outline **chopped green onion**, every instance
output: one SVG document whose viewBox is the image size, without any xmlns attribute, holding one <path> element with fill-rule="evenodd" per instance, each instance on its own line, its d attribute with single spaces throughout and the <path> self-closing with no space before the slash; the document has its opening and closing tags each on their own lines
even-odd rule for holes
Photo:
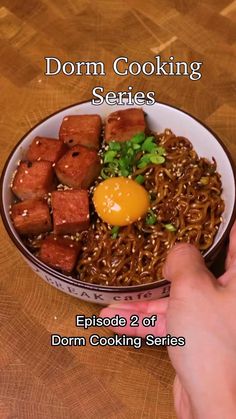
<svg viewBox="0 0 236 419">
<path fill-rule="evenodd" d="M 114 176 L 124 176 L 126 177 L 132 174 L 136 168 L 143 169 L 150 164 L 160 164 L 164 163 L 165 159 L 163 156 L 165 155 L 165 149 L 157 145 L 155 137 L 151 136 L 145 137 L 145 133 L 139 133 L 134 136 L 128 141 L 123 142 L 111 141 L 108 146 L 108 150 L 103 153 L 103 162 L 105 166 L 104 170 L 102 170 L 101 175 L 104 179 Z M 143 178 L 139 178 L 138 182 L 144 182 Z"/>
<path fill-rule="evenodd" d="M 122 168 L 126 168 L 128 166 L 129 160 L 127 157 L 128 156 L 123 156 L 125 157 L 121 157 L 118 162 L 119 162 L 119 167 Z"/>
<path fill-rule="evenodd" d="M 166 155 L 166 151 L 164 147 L 158 146 L 157 147 L 156 152 L 157 150 L 158 154 L 162 156 L 162 155 Z"/>
<path fill-rule="evenodd" d="M 153 137 L 147 137 L 143 143 L 142 146 L 142 150 L 145 151 L 150 152 L 148 153 L 155 151 L 157 148 L 157 146 L 154 141 L 156 139 Z"/>
<path fill-rule="evenodd" d="M 165 159 L 164 157 L 157 154 L 151 154 L 149 158 L 151 163 L 156 164 L 160 164 L 164 163 Z"/>
<path fill-rule="evenodd" d="M 106 152 L 104 156 L 104 163 L 111 163 L 114 159 L 116 157 L 117 153 L 118 152 L 110 150 Z"/>
<path fill-rule="evenodd" d="M 137 177 L 136 175 L 135 181 L 140 184 L 143 184 L 145 180 L 145 177 L 142 175 L 138 175 Z"/>
<path fill-rule="evenodd" d="M 120 143 L 115 141 L 111 141 L 109 144 L 109 149 L 113 151 L 120 151 L 121 149 L 121 145 Z"/>
<path fill-rule="evenodd" d="M 129 156 L 134 156 L 135 153 L 133 149 L 132 148 L 128 148 L 127 153 Z"/>
<path fill-rule="evenodd" d="M 119 173 L 121 174 L 121 176 L 127 177 L 130 173 L 127 169 L 123 168 L 122 168 Z"/>
<path fill-rule="evenodd" d="M 138 164 L 138 168 L 142 169 L 146 167 L 148 164 L 148 162 L 143 161 Z"/>
<path fill-rule="evenodd" d="M 118 159 L 114 159 L 109 165 L 110 168 L 113 169 L 117 169 L 119 166 L 119 160 Z"/>
<path fill-rule="evenodd" d="M 138 168 L 144 168 L 150 163 L 150 159 L 148 155 L 143 155 L 139 161 L 138 162 Z"/>
<path fill-rule="evenodd" d="M 140 150 L 141 149 L 141 145 L 139 144 L 135 144 L 135 142 L 132 146 L 134 150 Z"/>
<path fill-rule="evenodd" d="M 101 177 L 104 179 L 106 179 L 115 175 L 115 170 L 110 167 L 104 167 L 103 169 L 102 167 L 101 173 Z"/>
<path fill-rule="evenodd" d="M 173 232 L 177 231 L 176 227 L 174 225 L 170 224 L 164 224 L 164 226 L 168 231 Z"/>
<path fill-rule="evenodd" d="M 145 139 L 145 134 L 143 133 L 138 133 L 140 134 L 136 134 L 135 137 L 134 135 L 130 141 L 135 144 L 139 144 L 143 142 Z"/>
<path fill-rule="evenodd" d="M 146 223 L 149 225 L 153 225 L 157 222 L 157 218 L 156 216 L 152 210 L 149 210 L 149 212 L 146 218 Z"/>
<path fill-rule="evenodd" d="M 110 233 L 112 238 L 114 239 L 118 237 L 119 230 L 119 226 L 115 226 L 111 229 Z"/>
</svg>

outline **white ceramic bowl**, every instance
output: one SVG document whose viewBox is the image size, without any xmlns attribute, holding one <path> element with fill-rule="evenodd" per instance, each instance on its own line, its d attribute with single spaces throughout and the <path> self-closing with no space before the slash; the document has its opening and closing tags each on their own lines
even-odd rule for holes
<svg viewBox="0 0 236 419">
<path fill-rule="evenodd" d="M 88 114 L 99 113 L 103 118 L 115 110 L 134 106 L 109 106 L 105 104 L 93 107 L 90 102 L 84 102 L 66 108 L 50 116 L 31 129 L 18 143 L 10 155 L 3 170 L 1 182 L 2 189 L 1 194 L 1 211 L 4 224 L 9 235 L 26 261 L 36 273 L 49 283 L 60 290 L 81 299 L 102 304 L 106 304 L 121 301 L 149 300 L 163 297 L 168 295 L 170 286 L 169 282 L 165 280 L 145 285 L 125 287 L 110 287 L 88 284 L 58 272 L 38 260 L 23 244 L 19 236 L 14 229 L 9 214 L 9 207 L 13 198 L 10 187 L 12 176 L 17 166 L 17 162 L 24 157 L 25 151 L 35 136 L 58 137 L 59 128 L 63 118 L 67 115 L 76 114 Z M 148 125 L 154 132 L 162 132 L 165 128 L 169 128 L 177 135 L 188 137 L 199 156 L 211 159 L 213 155 L 217 163 L 217 169 L 221 176 L 223 187 L 223 198 L 225 202 L 225 210 L 223 216 L 223 221 L 218 231 L 213 244 L 205 255 L 207 262 L 211 263 L 217 255 L 229 233 L 231 227 L 235 218 L 236 207 L 235 202 L 235 175 L 232 160 L 227 150 L 218 137 L 202 123 L 190 115 L 174 107 L 161 103 L 157 103 L 151 106 L 142 106 L 148 117 Z"/>
</svg>

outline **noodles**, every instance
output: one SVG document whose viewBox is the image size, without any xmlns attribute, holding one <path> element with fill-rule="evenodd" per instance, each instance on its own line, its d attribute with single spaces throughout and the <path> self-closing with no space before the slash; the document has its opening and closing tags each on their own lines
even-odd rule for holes
<svg viewBox="0 0 236 419">
<path fill-rule="evenodd" d="M 125 227 L 120 228 L 118 238 L 112 238 L 111 227 L 101 221 L 97 215 L 93 213 L 92 223 L 88 231 L 81 233 L 80 238 L 83 243 L 83 249 L 77 265 L 78 278 L 83 281 L 97 284 L 113 286 L 126 286 L 144 284 L 163 279 L 162 268 L 169 250 L 176 242 L 185 242 L 195 244 L 203 254 L 212 244 L 222 219 L 221 217 L 224 210 L 224 203 L 221 197 L 222 189 L 220 176 L 216 171 L 216 161 L 210 162 L 206 159 L 198 157 L 191 144 L 186 138 L 176 136 L 169 129 L 156 137 L 159 145 L 164 147 L 166 151 L 165 163 L 161 165 L 150 164 L 143 169 L 137 169 L 132 176 L 134 180 L 141 173 L 145 178 L 143 186 L 148 190 L 151 197 L 151 208 L 156 217 L 157 221 L 154 225 L 148 225 L 145 218 Z"/>
</svg>

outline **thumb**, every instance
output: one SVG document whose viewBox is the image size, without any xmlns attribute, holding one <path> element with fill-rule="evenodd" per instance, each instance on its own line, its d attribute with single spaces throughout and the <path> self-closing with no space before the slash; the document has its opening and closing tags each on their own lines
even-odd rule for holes
<svg viewBox="0 0 236 419">
<path fill-rule="evenodd" d="M 229 270 L 231 267 L 236 266 L 236 222 L 235 222 L 232 228 L 230 233 L 230 237 L 228 253 L 226 261 L 226 270 Z"/>
<path fill-rule="evenodd" d="M 167 257 L 163 272 L 166 279 L 172 282 L 171 289 L 171 297 L 181 298 L 186 295 L 186 291 L 194 289 L 199 290 L 213 288 L 215 279 L 211 272 L 207 268 L 201 254 L 194 245 L 183 243 L 177 244 L 172 248 Z"/>
</svg>

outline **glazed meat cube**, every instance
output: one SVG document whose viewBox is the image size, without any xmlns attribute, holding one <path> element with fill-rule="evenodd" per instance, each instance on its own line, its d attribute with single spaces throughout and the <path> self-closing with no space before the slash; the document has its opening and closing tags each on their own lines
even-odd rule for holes
<svg viewBox="0 0 236 419">
<path fill-rule="evenodd" d="M 134 135 L 140 133 L 145 132 L 146 126 L 144 114 L 143 110 L 139 108 L 131 108 L 133 109 L 128 109 L 114 112 L 110 114 L 107 118 L 105 128 L 105 141 L 108 142 L 113 141 L 117 141 L 122 142 L 130 140 Z"/>
<path fill-rule="evenodd" d="M 48 235 L 43 241 L 38 254 L 39 259 L 46 264 L 54 268 L 60 269 L 62 271 L 69 273 L 73 270 L 76 264 L 79 253 L 81 249 L 81 244 L 70 239 L 69 238 L 57 237 L 53 235 Z"/>
<path fill-rule="evenodd" d="M 56 191 L 52 192 L 51 200 L 53 215 L 54 233 L 63 235 L 64 234 L 74 234 L 77 232 L 87 229 L 89 226 L 89 200 L 87 190 L 78 190 Z"/>
<path fill-rule="evenodd" d="M 57 161 L 67 151 L 67 148 L 63 141 L 57 139 L 45 137 L 36 137 L 30 145 L 27 154 L 26 158 L 30 161 L 43 160 L 52 162 L 52 163 Z"/>
<path fill-rule="evenodd" d="M 55 189 L 54 175 L 54 171 L 51 163 L 46 161 L 38 161 L 31 163 L 21 162 L 14 177 L 12 186 L 12 190 L 19 199 L 24 200 L 34 198 L 40 198 Z"/>
<path fill-rule="evenodd" d="M 92 148 L 99 149 L 99 141 L 101 132 L 102 124 L 101 117 L 98 115 L 92 114 L 94 115 L 75 115 L 67 116 L 64 118 L 60 128 L 59 135 L 60 139 L 64 141 L 70 148 L 77 144 Z"/>
<path fill-rule="evenodd" d="M 81 146 L 75 146 L 67 152 L 56 164 L 55 168 L 56 174 L 60 182 L 73 188 L 82 188 L 87 189 L 99 175 L 101 169 L 100 160 L 95 150 L 91 150 L 85 147 Z"/>
<path fill-rule="evenodd" d="M 32 199 L 21 202 L 12 205 L 11 211 L 11 215 L 14 226 L 18 233 L 24 235 L 41 234 L 50 231 L 52 228 L 51 219 L 49 211 L 49 207 L 45 201 L 40 199 Z"/>
</svg>

